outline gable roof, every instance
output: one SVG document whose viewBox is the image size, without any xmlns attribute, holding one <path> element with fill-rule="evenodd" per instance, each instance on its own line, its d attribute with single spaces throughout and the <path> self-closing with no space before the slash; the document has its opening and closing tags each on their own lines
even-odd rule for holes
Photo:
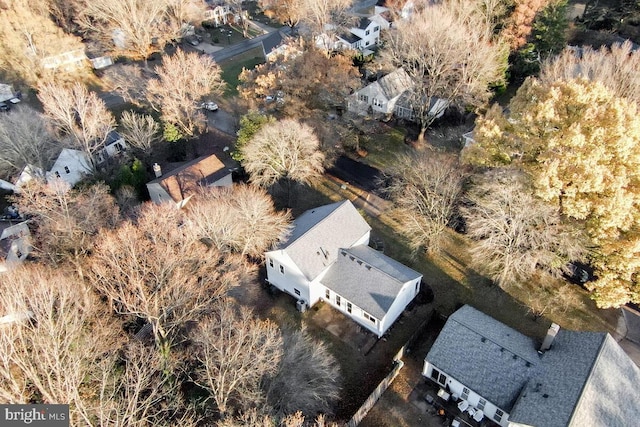
<svg viewBox="0 0 640 427">
<path fill-rule="evenodd" d="M 400 68 L 386 75 L 373 84 L 379 84 L 383 93 L 388 100 L 395 98 L 401 95 L 406 91 L 413 87 L 413 84 L 409 76 L 403 68 Z"/>
<path fill-rule="evenodd" d="M 350 32 L 349 32 L 344 31 L 337 35 L 338 38 L 352 45 L 357 42 L 362 40 L 362 38 L 357 35 Z"/>
<path fill-rule="evenodd" d="M 371 229 L 350 201 L 346 200 L 308 210 L 295 220 L 293 230 L 288 239 L 280 246 L 289 256 L 302 272 L 308 280 L 313 280 L 327 267 L 337 260 L 338 249 L 352 246 Z"/>
<path fill-rule="evenodd" d="M 539 358 L 534 340 L 516 331 L 493 318 L 469 306 L 465 305 L 450 316 L 427 356 L 426 360 L 452 377 L 507 412 L 511 410 L 520 392 L 534 373 L 539 363 Z"/>
<path fill-rule="evenodd" d="M 157 183 L 160 184 L 175 202 L 179 202 L 194 194 L 201 187 L 210 185 L 224 177 L 230 174 L 230 172 L 223 163 L 214 155 L 198 157 L 197 158 L 175 169 L 164 175 L 149 182 L 149 184 Z"/>
<path fill-rule="evenodd" d="M 263 38 L 261 42 L 263 47 L 264 55 L 267 56 L 270 54 L 283 44 L 286 36 L 280 31 L 274 31 L 264 38 Z"/>
<path fill-rule="evenodd" d="M 363 30 L 365 30 L 370 25 L 372 21 L 367 17 L 361 17 L 358 22 L 356 28 Z"/>
<path fill-rule="evenodd" d="M 551 349 L 540 355 L 536 350 L 534 341 L 494 319 L 468 306 L 464 306 L 451 316 L 426 357 L 427 361 L 509 413 L 509 421 L 523 425 L 552 427 L 619 426 L 635 425 L 640 417 L 640 370 L 609 334 L 605 333 L 560 330 L 554 340 Z"/>
<path fill-rule="evenodd" d="M 608 333 L 580 332 L 561 330 L 556 337 L 552 347 L 542 358 L 542 368 L 537 376 L 531 380 L 520 396 L 509 419 L 519 423 L 552 427 L 571 426 L 626 426 L 637 422 L 640 417 L 640 394 L 637 389 L 640 382 L 640 370 Z"/>
<path fill-rule="evenodd" d="M 384 317 L 405 283 L 422 278 L 421 274 L 377 251 L 365 245 L 360 245 L 349 248 L 340 249 L 338 258 L 321 280 L 322 284 L 361 308 L 371 315 L 379 319 Z"/>
</svg>

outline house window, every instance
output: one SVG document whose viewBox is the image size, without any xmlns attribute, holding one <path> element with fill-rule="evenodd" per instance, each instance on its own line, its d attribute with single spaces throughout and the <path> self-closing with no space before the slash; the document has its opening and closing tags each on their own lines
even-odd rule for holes
<svg viewBox="0 0 640 427">
<path fill-rule="evenodd" d="M 419 289 L 420 281 L 416 281 L 415 288 L 415 292 L 418 293 L 420 288 Z"/>
<path fill-rule="evenodd" d="M 295 288 L 294 287 L 294 291 L 295 295 L 300 296 L 301 292 L 300 294 L 300 290 L 299 290 Z"/>
<path fill-rule="evenodd" d="M 269 265 L 272 269 L 274 266 L 274 264 L 273 259 L 269 259 Z"/>
<path fill-rule="evenodd" d="M 463 390 L 461 397 L 463 399 L 468 399 L 470 391 L 468 388 L 464 387 Z"/>
<path fill-rule="evenodd" d="M 437 381 L 440 374 L 440 373 L 437 369 L 433 368 L 432 367 L 431 378 L 436 381 Z"/>
<path fill-rule="evenodd" d="M 336 304 L 337 306 L 341 306 L 341 297 L 338 295 L 336 295 Z"/>
<path fill-rule="evenodd" d="M 363 312 L 363 317 L 364 315 L 365 319 L 369 320 L 374 324 L 376 324 L 376 319 L 372 316 L 365 312 Z"/>
<path fill-rule="evenodd" d="M 363 102 L 368 103 L 368 96 L 366 95 L 361 95 L 363 94 L 359 95 L 358 99 Z"/>
<path fill-rule="evenodd" d="M 281 274 L 285 274 L 285 271 L 284 266 L 280 265 L 279 268 Z"/>
<path fill-rule="evenodd" d="M 446 385 L 447 378 L 445 374 L 444 374 L 437 369 L 436 368 L 432 368 L 431 377 L 433 380 L 441 384 L 442 385 Z"/>
<path fill-rule="evenodd" d="M 501 421 L 504 414 L 504 413 L 502 410 L 498 409 L 497 408 L 494 416 L 494 420 L 499 422 Z"/>
<path fill-rule="evenodd" d="M 377 26 L 375 27 L 374 28 L 374 32 L 377 32 L 381 29 L 379 28 L 381 27 Z"/>
<path fill-rule="evenodd" d="M 57 171 L 55 171 L 55 176 L 58 178 L 60 178 L 60 173 Z"/>
<path fill-rule="evenodd" d="M 352 304 L 349 302 L 347 302 L 346 307 L 347 307 L 347 311 L 348 313 L 352 313 Z"/>
<path fill-rule="evenodd" d="M 441 372 L 439 375 L 438 382 L 442 385 L 446 385 L 447 379 L 446 375 L 445 374 Z"/>
<path fill-rule="evenodd" d="M 368 46 L 370 43 L 368 40 L 365 45 Z"/>
<path fill-rule="evenodd" d="M 71 173 L 70 172 L 70 171 L 69 167 L 65 166 L 64 169 L 67 174 Z"/>
<path fill-rule="evenodd" d="M 366 30 L 365 35 L 369 35 L 370 34 L 370 30 Z"/>
<path fill-rule="evenodd" d="M 380 100 L 376 98 L 375 97 L 372 101 L 373 105 L 378 107 L 382 107 L 383 106 L 383 102 Z"/>
<path fill-rule="evenodd" d="M 121 151 L 125 151 L 124 150 L 123 146 L 119 143 L 116 143 L 115 146 L 115 151 L 118 153 L 123 152 Z"/>
<path fill-rule="evenodd" d="M 330 300 L 330 290 L 327 289 L 325 293 L 325 296 L 327 300 Z"/>
<path fill-rule="evenodd" d="M 481 398 L 478 403 L 477 406 L 478 409 L 483 410 L 484 410 L 486 403 L 487 403 L 486 400 Z"/>
</svg>

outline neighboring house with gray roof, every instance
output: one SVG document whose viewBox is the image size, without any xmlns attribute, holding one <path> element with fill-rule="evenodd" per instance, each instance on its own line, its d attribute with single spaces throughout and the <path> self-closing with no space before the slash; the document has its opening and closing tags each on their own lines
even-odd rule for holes
<svg viewBox="0 0 640 427">
<path fill-rule="evenodd" d="M 399 118 L 415 122 L 415 115 L 411 97 L 414 85 L 412 80 L 403 68 L 399 68 L 394 71 L 363 87 L 347 97 L 347 110 L 356 114 L 363 115 L 371 114 L 378 115 L 394 115 Z M 429 114 L 437 118 L 441 117 L 449 106 L 449 101 L 438 98 L 430 98 L 429 103 Z"/>
<path fill-rule="evenodd" d="M 403 68 L 398 69 L 380 78 L 376 81 L 356 91 L 347 98 L 347 110 L 364 116 L 370 112 L 381 114 L 393 114 L 397 102 L 405 91 L 410 90 L 413 86 L 412 80 Z"/>
<path fill-rule="evenodd" d="M 453 314 L 449 318 L 425 359 L 423 375 L 435 382 L 457 399 L 465 400 L 474 410 L 481 410 L 483 416 L 504 427 L 527 426 L 552 427 L 577 426 L 621 426 L 634 425 L 640 417 L 640 370 L 608 333 L 565 331 L 552 328 L 539 352 L 537 342 L 469 306 L 464 306 Z"/>
<path fill-rule="evenodd" d="M 350 201 L 342 201 L 306 211 L 294 221 L 294 227 L 287 241 L 274 250 L 265 253 L 268 283 L 293 296 L 307 306 L 312 306 L 319 301 L 324 301 L 351 318 L 364 327 L 381 337 L 419 292 L 422 275 L 368 246 L 371 229 Z"/>
<path fill-rule="evenodd" d="M 17 223 L 2 221 L 0 224 L 0 273 L 12 270 L 25 260 L 32 250 L 30 232 L 26 221 Z"/>
</svg>

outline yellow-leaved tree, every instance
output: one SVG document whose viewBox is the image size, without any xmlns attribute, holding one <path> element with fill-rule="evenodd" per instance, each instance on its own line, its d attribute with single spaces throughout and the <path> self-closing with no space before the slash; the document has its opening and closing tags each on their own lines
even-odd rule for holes
<svg viewBox="0 0 640 427">
<path fill-rule="evenodd" d="M 509 164 L 522 167 L 531 175 L 536 195 L 545 201 L 557 203 L 566 218 L 583 224 L 593 247 L 591 262 L 595 269 L 596 280 L 588 284 L 598 305 L 602 307 L 618 306 L 630 301 L 640 301 L 640 179 L 640 119 L 635 103 L 619 97 L 600 83 L 581 79 L 561 80 L 545 84 L 531 78 L 524 84 L 510 103 L 508 115 L 495 106 L 478 121 L 474 134 L 476 143 L 464 150 L 463 156 L 469 162 L 485 166 L 492 166 Z"/>
</svg>

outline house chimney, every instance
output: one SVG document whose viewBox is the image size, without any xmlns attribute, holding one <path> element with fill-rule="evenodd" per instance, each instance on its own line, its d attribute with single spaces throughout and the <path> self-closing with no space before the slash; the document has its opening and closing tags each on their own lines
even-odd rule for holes
<svg viewBox="0 0 640 427">
<path fill-rule="evenodd" d="M 548 330 L 547 335 L 546 335 L 540 348 L 540 351 L 543 352 L 549 350 L 552 345 L 555 338 L 560 328 L 558 324 L 552 323 Z"/>
<path fill-rule="evenodd" d="M 154 163 L 153 166 L 153 170 L 155 174 L 156 178 L 158 178 L 162 176 L 162 172 L 161 167 L 158 163 Z"/>
</svg>

